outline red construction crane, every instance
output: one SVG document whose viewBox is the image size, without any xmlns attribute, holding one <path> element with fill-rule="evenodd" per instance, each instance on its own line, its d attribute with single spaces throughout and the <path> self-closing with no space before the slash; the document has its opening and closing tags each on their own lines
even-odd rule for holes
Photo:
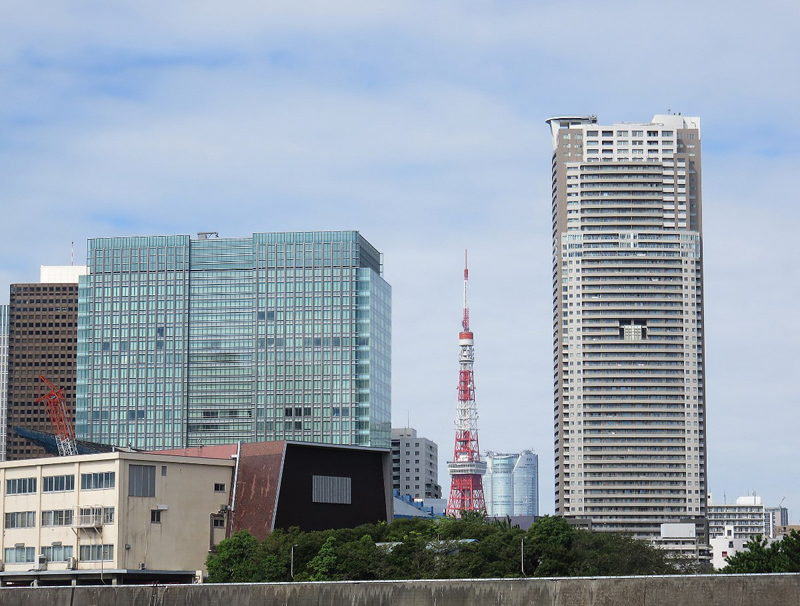
<svg viewBox="0 0 800 606">
<path fill-rule="evenodd" d="M 473 367 L 474 363 L 473 334 L 470 330 L 468 298 L 468 279 L 467 258 L 465 253 L 464 286 L 464 297 L 462 330 L 459 334 L 459 376 L 454 455 L 453 461 L 448 462 L 448 470 L 451 477 L 451 489 L 446 514 L 460 517 L 462 511 L 486 512 L 486 508 L 481 476 L 486 472 L 486 463 L 480 460 L 478 436 Z"/>
<path fill-rule="evenodd" d="M 74 430 L 66 410 L 66 401 L 64 390 L 55 386 L 44 376 L 40 374 L 39 379 L 45 384 L 49 391 L 35 401 L 45 403 L 47 407 L 53 429 L 58 450 L 60 456 L 73 456 L 78 454 Z"/>
</svg>

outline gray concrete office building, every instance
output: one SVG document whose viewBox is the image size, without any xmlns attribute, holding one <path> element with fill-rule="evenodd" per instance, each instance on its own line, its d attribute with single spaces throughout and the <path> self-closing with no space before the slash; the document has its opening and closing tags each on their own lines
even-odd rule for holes
<svg viewBox="0 0 800 606">
<path fill-rule="evenodd" d="M 700 118 L 671 115 L 656 115 L 651 122 L 600 125 L 595 116 L 567 116 L 548 119 L 552 137 L 553 335 L 556 514 L 589 520 L 595 530 L 624 531 L 643 538 L 658 536 L 661 523 L 695 521 L 702 536 L 706 511 L 707 473 L 702 237 Z"/>
<path fill-rule="evenodd" d="M 418 437 L 416 428 L 392 428 L 391 433 L 392 466 L 393 490 L 399 491 L 401 495 L 410 495 L 416 499 L 440 499 L 442 495 L 441 487 L 438 482 L 438 445 L 433 441 L 423 437 Z"/>
</svg>

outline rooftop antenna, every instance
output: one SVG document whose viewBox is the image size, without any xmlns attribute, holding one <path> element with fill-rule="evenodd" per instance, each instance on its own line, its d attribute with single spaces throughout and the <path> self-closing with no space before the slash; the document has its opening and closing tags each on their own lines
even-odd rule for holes
<svg viewBox="0 0 800 606">
<path fill-rule="evenodd" d="M 74 266 L 74 241 L 72 241 L 71 244 L 71 266 Z"/>
</svg>

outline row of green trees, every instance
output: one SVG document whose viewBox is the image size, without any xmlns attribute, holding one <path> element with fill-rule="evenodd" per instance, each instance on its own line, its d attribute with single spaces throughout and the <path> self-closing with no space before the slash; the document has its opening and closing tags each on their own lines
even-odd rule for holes
<svg viewBox="0 0 800 606">
<path fill-rule="evenodd" d="M 250 582 L 463 578 L 487 578 L 533 576 L 591 576 L 672 574 L 694 572 L 693 563 L 679 559 L 646 543 L 624 535 L 609 533 L 593 533 L 572 527 L 561 518 L 546 516 L 537 520 L 526 532 L 503 521 L 489 520 L 479 515 L 467 513 L 460 518 L 420 519 L 365 525 L 356 528 L 304 533 L 295 527 L 286 532 L 277 530 L 260 542 L 247 532 L 241 532 L 219 544 L 215 553 L 210 554 L 207 561 L 210 582 Z"/>
</svg>

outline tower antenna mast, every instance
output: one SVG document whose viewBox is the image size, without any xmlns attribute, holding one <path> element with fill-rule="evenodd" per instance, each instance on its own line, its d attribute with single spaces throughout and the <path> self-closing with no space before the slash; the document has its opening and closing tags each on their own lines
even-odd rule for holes
<svg viewBox="0 0 800 606">
<path fill-rule="evenodd" d="M 467 252 L 465 252 L 462 330 L 459 334 L 459 379 L 457 391 L 458 395 L 455 428 L 455 443 L 453 460 L 448 463 L 448 471 L 451 477 L 451 489 L 446 514 L 459 517 L 464 510 L 485 513 L 486 509 L 481 476 L 486 472 L 486 463 L 480 460 L 473 367 L 474 363 L 474 339 L 470 327 L 468 296 L 468 275 Z"/>
</svg>

